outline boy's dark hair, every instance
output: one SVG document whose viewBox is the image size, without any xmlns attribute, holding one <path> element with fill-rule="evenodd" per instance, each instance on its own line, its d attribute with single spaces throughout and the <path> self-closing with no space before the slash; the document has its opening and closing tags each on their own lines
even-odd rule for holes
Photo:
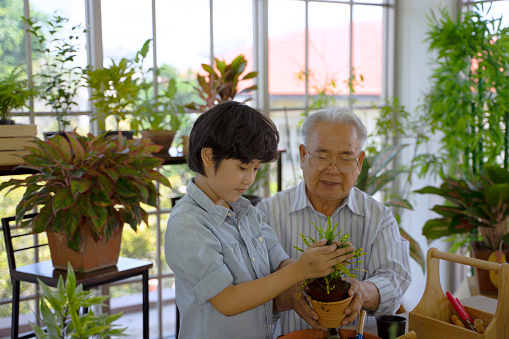
<svg viewBox="0 0 509 339">
<path fill-rule="evenodd" d="M 188 166 L 193 171 L 205 175 L 201 154 L 202 148 L 211 148 L 216 171 L 222 161 L 228 159 L 235 159 L 247 164 L 256 159 L 264 163 L 274 161 L 278 158 L 277 148 L 279 141 L 279 134 L 275 125 L 267 116 L 243 103 L 232 101 L 228 101 L 216 105 L 200 116 L 195 122 L 190 135 L 188 157 Z"/>
</svg>

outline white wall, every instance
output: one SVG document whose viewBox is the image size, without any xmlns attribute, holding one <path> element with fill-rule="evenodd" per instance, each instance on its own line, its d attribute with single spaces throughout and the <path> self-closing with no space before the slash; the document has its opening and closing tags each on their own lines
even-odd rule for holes
<svg viewBox="0 0 509 339">
<path fill-rule="evenodd" d="M 453 18 L 460 9 L 460 4 L 455 0 L 396 0 L 395 51 L 395 67 L 394 94 L 411 114 L 416 114 L 416 109 L 429 87 L 428 79 L 432 72 L 431 62 L 434 57 L 427 52 L 428 46 L 424 41 L 428 27 L 428 16 L 433 10 L 438 16 L 437 8 L 446 7 Z M 425 221 L 434 217 L 434 213 L 429 209 L 437 203 L 437 197 L 416 194 L 410 198 L 415 210 L 411 212 L 405 211 L 402 216 L 402 227 L 420 242 L 421 247 L 425 253 L 429 247 L 425 238 L 422 234 L 422 227 Z M 407 311 L 412 310 L 419 301 L 425 288 L 425 276 L 419 266 L 411 259 L 412 282 L 403 299 L 403 305 Z M 441 264 L 441 271 L 440 275 L 444 291 L 455 289 L 451 285 L 450 269 L 449 265 Z M 413 190 L 438 183 L 429 179 L 425 182 L 414 177 Z M 401 159 L 402 163 L 407 162 L 413 152 L 408 149 L 407 153 L 402 155 Z M 445 244 L 436 241 L 430 246 L 445 250 Z"/>
</svg>

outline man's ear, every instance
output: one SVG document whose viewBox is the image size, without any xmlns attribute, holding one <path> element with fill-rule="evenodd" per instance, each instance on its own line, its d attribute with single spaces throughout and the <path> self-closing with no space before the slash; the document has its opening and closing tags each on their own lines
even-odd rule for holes
<svg viewBox="0 0 509 339">
<path fill-rule="evenodd" d="M 364 150 L 362 150 L 359 155 L 358 162 L 358 166 L 357 170 L 358 176 L 362 170 L 363 161 L 364 161 L 366 155 Z"/>
<path fill-rule="evenodd" d="M 210 148 L 202 148 L 201 151 L 201 155 L 204 166 L 205 167 L 211 168 L 214 167 L 213 154 L 212 149 Z"/>
<path fill-rule="evenodd" d="M 306 150 L 307 152 L 306 146 L 302 144 L 299 145 L 300 161 L 300 168 L 303 169 L 305 162 Z"/>
</svg>

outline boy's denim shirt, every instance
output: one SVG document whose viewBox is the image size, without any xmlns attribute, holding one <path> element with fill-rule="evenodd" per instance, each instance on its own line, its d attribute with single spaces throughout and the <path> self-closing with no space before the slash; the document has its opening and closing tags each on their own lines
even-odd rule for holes
<svg viewBox="0 0 509 339">
<path fill-rule="evenodd" d="M 214 205 L 205 193 L 195 185 L 192 178 L 187 187 L 187 193 L 175 206 L 171 211 L 165 236 L 165 255 L 167 263 L 175 274 L 176 300 L 182 319 L 179 338 L 272 338 L 273 325 L 278 318 L 273 316 L 272 301 L 238 315 L 230 317 L 225 316 L 218 312 L 208 301 L 229 286 L 264 277 L 275 271 L 288 256 L 280 245 L 272 228 L 263 222 L 261 216 L 246 198 L 242 197 L 231 205 L 233 211 L 221 206 Z"/>
</svg>

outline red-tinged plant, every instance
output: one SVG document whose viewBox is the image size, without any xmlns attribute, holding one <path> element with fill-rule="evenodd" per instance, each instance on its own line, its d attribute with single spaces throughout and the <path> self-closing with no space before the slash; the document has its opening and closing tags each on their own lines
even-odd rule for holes
<svg viewBox="0 0 509 339">
<path fill-rule="evenodd" d="M 78 252 L 81 238 L 80 226 L 86 222 L 91 225 L 93 236 L 96 241 L 104 237 L 109 238 L 114 230 L 128 223 L 135 232 L 142 221 L 148 225 L 148 215 L 142 204 L 156 206 L 157 192 L 154 181 L 170 187 L 169 181 L 155 169 L 162 164 L 163 160 L 153 156 L 151 152 L 156 152 L 161 148 L 144 139 L 128 140 L 120 134 L 113 138 L 106 138 L 106 134 L 81 136 L 74 132 L 70 133 L 66 132 L 66 137 L 56 135 L 47 141 L 36 140 L 34 146 L 27 147 L 28 155 L 23 156 L 25 163 L 19 166 L 37 171 L 38 172 L 23 179 L 13 179 L 0 185 L 0 191 L 9 187 L 13 189 L 22 187 L 27 188 L 16 209 L 16 221 L 18 225 L 30 227 L 34 233 L 40 233 L 51 227 L 55 232 L 64 234 L 68 241 L 68 247 Z M 32 219 L 26 221 L 22 220 L 25 213 L 31 212 L 36 207 L 40 213 Z"/>
<path fill-rule="evenodd" d="M 236 95 L 257 89 L 256 85 L 243 89 L 239 93 L 237 88 L 240 81 L 256 78 L 258 72 L 250 72 L 246 74 L 241 78 L 240 77 L 245 70 L 247 63 L 245 58 L 242 54 L 238 56 L 229 64 L 216 58 L 214 68 L 206 64 L 202 64 L 202 68 L 207 72 L 207 76 L 197 75 L 199 87 L 195 87 L 200 98 L 204 100 L 205 104 L 190 104 L 185 107 L 197 110 L 204 112 L 211 108 L 217 104 L 226 101 L 233 100 Z M 251 100 L 251 98 L 247 98 L 244 102 Z"/>
</svg>

